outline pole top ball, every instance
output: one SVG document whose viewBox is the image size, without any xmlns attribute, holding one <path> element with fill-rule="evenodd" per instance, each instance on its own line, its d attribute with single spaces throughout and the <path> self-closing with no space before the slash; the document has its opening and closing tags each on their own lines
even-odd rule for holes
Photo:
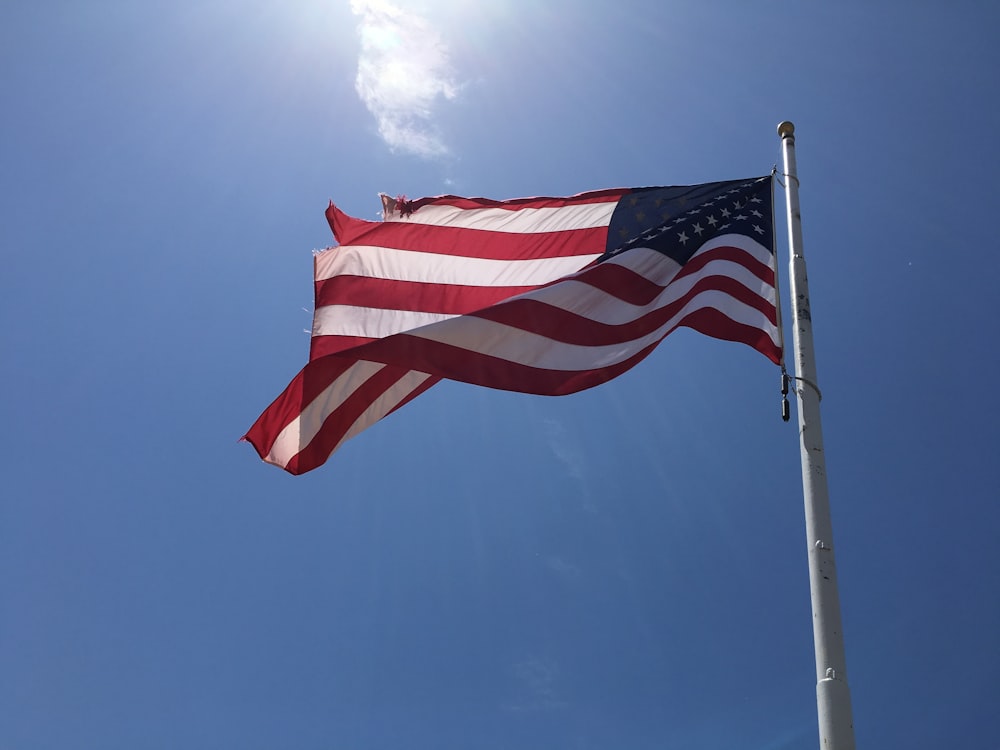
<svg viewBox="0 0 1000 750">
<path fill-rule="evenodd" d="M 789 121 L 782 121 L 777 127 L 777 133 L 782 139 L 794 136 L 794 124 Z"/>
</svg>

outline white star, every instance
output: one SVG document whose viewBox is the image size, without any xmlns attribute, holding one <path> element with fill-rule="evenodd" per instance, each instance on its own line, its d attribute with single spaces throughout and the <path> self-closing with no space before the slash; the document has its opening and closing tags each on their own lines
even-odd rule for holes
<svg viewBox="0 0 1000 750">
<path fill-rule="evenodd" d="M 704 229 L 699 225 L 701 224 L 695 224 L 693 228 L 693 231 L 700 236 L 704 231 Z"/>
<path fill-rule="evenodd" d="M 730 217 L 730 213 L 727 209 L 723 208 L 721 211 L 721 215 L 725 218 L 729 218 Z"/>
<path fill-rule="evenodd" d="M 683 217 L 679 217 L 673 220 L 674 225 L 680 222 L 682 222 L 686 219 Z"/>
<path fill-rule="evenodd" d="M 693 209 L 686 212 L 690 215 L 691 214 L 698 214 L 701 212 L 700 209 Z"/>
<path fill-rule="evenodd" d="M 760 203 L 762 202 L 760 198 L 756 197 L 754 197 L 750 199 L 750 202 L 756 203 Z"/>
<path fill-rule="evenodd" d="M 714 216 L 709 216 L 706 221 L 709 224 L 714 228 L 717 223 L 717 221 Z"/>
<path fill-rule="evenodd" d="M 760 212 L 755 209 L 751 213 L 757 218 L 763 218 L 763 216 Z"/>
<path fill-rule="evenodd" d="M 678 239 L 682 244 L 686 244 L 686 243 L 689 239 L 683 231 L 678 235 Z"/>
<path fill-rule="evenodd" d="M 764 234 L 764 230 L 758 225 L 754 224 L 753 227 L 754 231 L 758 233 L 759 234 Z"/>
<path fill-rule="evenodd" d="M 745 220 L 748 218 L 747 216 L 742 214 L 738 214 L 734 219 L 735 220 Z"/>
</svg>

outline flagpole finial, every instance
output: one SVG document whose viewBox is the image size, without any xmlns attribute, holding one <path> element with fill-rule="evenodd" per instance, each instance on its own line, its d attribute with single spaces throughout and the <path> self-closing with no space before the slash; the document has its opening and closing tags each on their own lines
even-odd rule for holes
<svg viewBox="0 0 1000 750">
<path fill-rule="evenodd" d="M 777 127 L 778 134 L 782 139 L 794 136 L 794 124 L 789 121 L 782 121 Z"/>
</svg>

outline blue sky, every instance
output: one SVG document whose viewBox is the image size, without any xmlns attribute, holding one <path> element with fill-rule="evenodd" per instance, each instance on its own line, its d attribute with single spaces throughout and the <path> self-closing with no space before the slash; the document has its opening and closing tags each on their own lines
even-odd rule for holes
<svg viewBox="0 0 1000 750">
<path fill-rule="evenodd" d="M 995 736 L 1000 588 L 992 541 L 999 523 L 996 476 L 1000 318 L 996 311 L 995 166 L 1000 163 L 996 33 L 1000 12 L 978 2 L 536 2 L 449 0 L 367 2 L 13 1 L 0 10 L 2 289 L 0 571 L 0 746 L 7 748 L 661 748 L 795 750 L 817 746 L 811 623 L 796 429 L 780 422 L 777 368 L 748 348 L 678 331 L 636 369 L 598 390 L 551 399 L 443 383 L 349 443 L 323 468 L 298 478 L 263 464 L 238 438 L 307 359 L 312 251 L 333 242 L 322 212 L 331 198 L 352 215 L 377 218 L 377 192 L 521 197 L 630 185 L 685 184 L 766 174 L 779 159 L 776 123 L 794 120 L 849 673 L 859 747 L 984 747 Z"/>
</svg>

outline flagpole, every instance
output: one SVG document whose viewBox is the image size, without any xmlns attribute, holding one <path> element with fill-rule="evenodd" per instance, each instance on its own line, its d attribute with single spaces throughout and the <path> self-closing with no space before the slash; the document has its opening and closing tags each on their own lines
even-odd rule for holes
<svg viewBox="0 0 1000 750">
<path fill-rule="evenodd" d="M 817 382 L 806 266 L 802 246 L 802 237 L 795 155 L 794 125 L 787 121 L 778 124 L 778 134 L 782 140 L 790 258 L 790 291 L 792 303 L 794 350 L 800 445 L 817 678 L 818 721 L 821 750 L 854 750 L 855 742 L 843 638 L 820 416 L 820 393 Z"/>
</svg>

